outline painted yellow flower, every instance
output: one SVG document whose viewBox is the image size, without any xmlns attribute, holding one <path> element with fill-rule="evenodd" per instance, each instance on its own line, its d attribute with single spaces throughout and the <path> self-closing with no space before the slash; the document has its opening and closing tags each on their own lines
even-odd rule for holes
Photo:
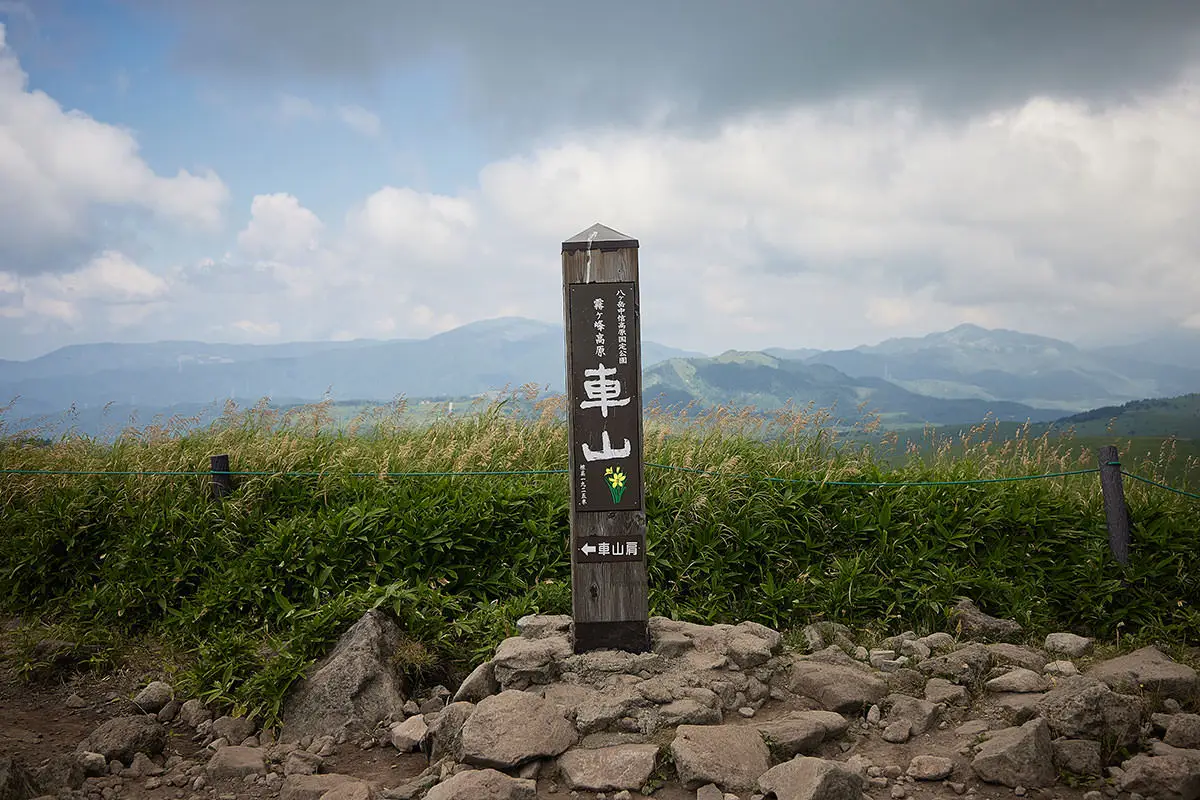
<svg viewBox="0 0 1200 800">
<path fill-rule="evenodd" d="M 620 467 L 618 467 L 614 470 L 611 466 L 605 470 L 606 479 L 612 487 L 617 488 L 623 487 L 627 476 L 621 471 Z"/>
</svg>

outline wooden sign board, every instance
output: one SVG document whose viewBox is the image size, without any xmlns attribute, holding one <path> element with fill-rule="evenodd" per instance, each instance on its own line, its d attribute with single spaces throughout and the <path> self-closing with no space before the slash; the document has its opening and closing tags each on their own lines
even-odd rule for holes
<svg viewBox="0 0 1200 800">
<path fill-rule="evenodd" d="M 637 279 L 637 241 L 598 224 L 562 244 L 571 488 L 571 534 L 573 638 L 575 652 L 606 648 L 641 651 L 649 648 L 646 564 L 639 297 Z"/>
</svg>

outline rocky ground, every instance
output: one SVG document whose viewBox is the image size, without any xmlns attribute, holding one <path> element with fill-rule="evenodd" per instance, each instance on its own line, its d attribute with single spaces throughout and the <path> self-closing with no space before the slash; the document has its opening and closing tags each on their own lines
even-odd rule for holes
<svg viewBox="0 0 1200 800">
<path fill-rule="evenodd" d="M 287 699 L 281 730 L 261 730 L 254 720 L 217 716 L 195 699 L 177 698 L 168 683 L 132 684 L 119 673 L 32 687 L 6 676 L 0 686 L 0 800 L 18 800 L 51 795 L 72 800 L 280 798 L 284 800 L 472 800 L 529 798 L 861 800 L 865 798 L 1057 798 L 1067 800 L 1200 798 L 1200 677 L 1151 646 L 1116 658 L 1098 659 L 1091 641 L 1067 633 L 1049 635 L 1040 647 L 1022 646 L 1019 625 L 987 616 L 967 601 L 956 610 L 953 633 L 901 634 L 868 650 L 843 627 L 823 622 L 805 629 L 803 653 L 784 648 L 780 633 L 756 624 L 703 626 L 654 618 L 651 653 L 571 653 L 568 617 L 532 616 L 453 692 L 439 686 L 410 698 L 389 664 L 402 634 L 381 611 L 365 615 Z"/>
</svg>

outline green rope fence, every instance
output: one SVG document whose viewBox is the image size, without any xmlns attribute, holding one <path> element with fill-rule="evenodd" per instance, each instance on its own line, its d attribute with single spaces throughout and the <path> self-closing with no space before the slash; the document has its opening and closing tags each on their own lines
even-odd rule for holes
<svg viewBox="0 0 1200 800">
<path fill-rule="evenodd" d="M 657 469 L 718 477 L 783 483 L 875 488 L 890 487 L 923 487 L 976 485 L 1015 482 L 1093 474 L 1100 471 L 1096 468 L 1028 475 L 942 481 L 844 481 L 815 478 L 788 478 L 723 472 L 647 462 L 645 466 Z M 188 477 L 209 477 L 215 475 L 235 477 L 333 477 L 340 473 L 324 471 L 179 470 L 175 471 L 155 470 L 135 471 L 16 469 L 0 469 L 0 475 L 26 475 Z M 360 472 L 344 473 L 345 477 L 364 478 L 475 477 L 563 475 L 569 471 L 564 469 L 543 470 L 492 470 L 449 472 Z M 1122 470 L 1122 474 L 1134 480 L 1194 499 L 1200 499 L 1200 495 L 1180 489 Z M 1120 462 L 1106 462 L 1110 466 L 1120 466 Z"/>
</svg>

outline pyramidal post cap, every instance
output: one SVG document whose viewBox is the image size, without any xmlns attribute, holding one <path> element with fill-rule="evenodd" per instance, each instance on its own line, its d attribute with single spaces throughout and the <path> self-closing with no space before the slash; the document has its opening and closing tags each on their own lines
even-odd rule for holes
<svg viewBox="0 0 1200 800">
<path fill-rule="evenodd" d="M 607 251 L 638 247 L 638 241 L 603 224 L 597 223 L 563 242 L 562 247 L 563 252 L 571 252 L 588 250 Z"/>
</svg>

